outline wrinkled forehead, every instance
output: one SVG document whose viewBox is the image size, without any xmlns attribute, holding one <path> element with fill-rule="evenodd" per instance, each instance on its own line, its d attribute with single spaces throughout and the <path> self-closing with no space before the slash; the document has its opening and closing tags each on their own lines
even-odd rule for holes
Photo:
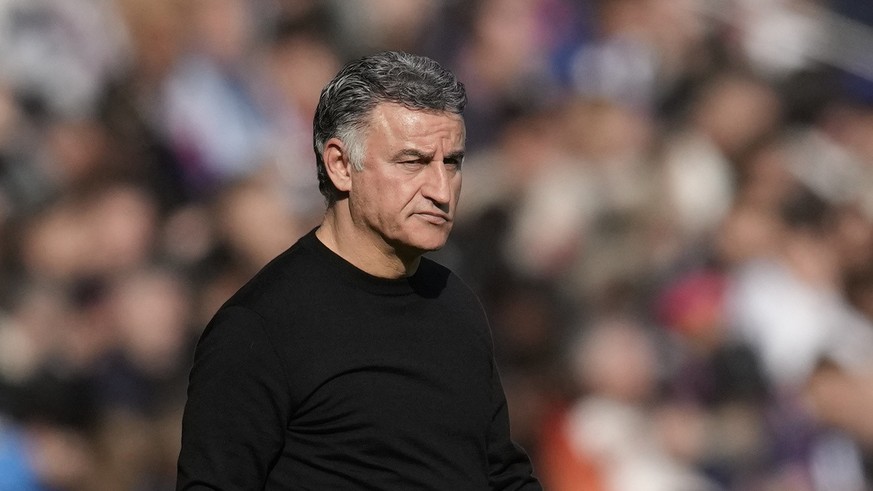
<svg viewBox="0 0 873 491">
<path fill-rule="evenodd" d="M 418 135 L 441 131 L 446 131 L 459 134 L 462 143 L 466 136 L 465 120 L 461 114 L 450 111 L 435 109 L 411 107 L 403 104 L 391 102 L 384 102 L 378 104 L 367 113 L 366 126 L 372 128 L 396 128 L 411 132 Z"/>
<path fill-rule="evenodd" d="M 400 137 L 419 138 L 438 137 L 451 139 L 457 144 L 463 144 L 466 134 L 466 129 L 463 116 L 453 112 L 428 109 L 417 109 L 394 103 L 384 103 L 377 106 L 370 112 L 367 125 L 371 131 L 380 131 Z"/>
</svg>

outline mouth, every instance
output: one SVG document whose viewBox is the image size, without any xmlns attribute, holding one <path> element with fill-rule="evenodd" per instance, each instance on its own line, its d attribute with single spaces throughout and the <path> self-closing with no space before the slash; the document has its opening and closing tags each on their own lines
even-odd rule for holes
<svg viewBox="0 0 873 491">
<path fill-rule="evenodd" d="M 436 225 L 442 225 L 447 223 L 451 221 L 448 215 L 444 214 L 437 213 L 423 212 L 413 214 L 427 222 Z"/>
</svg>

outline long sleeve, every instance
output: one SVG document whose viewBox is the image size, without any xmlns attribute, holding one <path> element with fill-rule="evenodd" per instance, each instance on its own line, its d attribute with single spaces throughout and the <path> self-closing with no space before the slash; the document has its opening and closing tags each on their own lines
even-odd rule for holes
<svg viewBox="0 0 873 491">
<path fill-rule="evenodd" d="M 250 490 L 263 489 L 266 478 L 282 449 L 289 410 L 289 397 L 286 374 L 270 340 L 264 330 L 261 317 L 251 311 L 240 307 L 229 307 L 221 310 L 207 327 L 196 349 L 189 382 L 188 399 L 183 416 L 182 447 L 178 462 L 177 490 Z"/>
<path fill-rule="evenodd" d="M 543 490 L 540 484 L 533 474 L 533 470 L 531 462 L 525 452 L 511 440 L 508 410 L 505 395 L 496 366 L 492 364 L 492 399 L 494 406 L 494 411 L 489 432 L 488 452 L 489 466 L 489 481 L 491 490 L 512 491 L 528 491 Z"/>
</svg>

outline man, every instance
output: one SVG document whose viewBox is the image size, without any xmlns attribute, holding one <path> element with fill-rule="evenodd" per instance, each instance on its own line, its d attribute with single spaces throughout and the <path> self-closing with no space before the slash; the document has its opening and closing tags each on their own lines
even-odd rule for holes
<svg viewBox="0 0 873 491">
<path fill-rule="evenodd" d="M 460 190 L 465 131 L 461 113 L 467 99 L 462 84 L 431 59 L 391 51 L 349 63 L 323 90 L 315 115 L 314 130 L 319 186 L 329 204 L 322 224 L 265 267 L 221 308 L 204 332 L 196 351 L 184 417 L 177 489 L 322 490 L 351 489 L 396 490 L 525 490 L 540 489 L 526 455 L 510 441 L 506 402 L 494 362 L 486 317 L 476 297 L 452 272 L 421 255 L 444 245 L 450 232 Z"/>
</svg>

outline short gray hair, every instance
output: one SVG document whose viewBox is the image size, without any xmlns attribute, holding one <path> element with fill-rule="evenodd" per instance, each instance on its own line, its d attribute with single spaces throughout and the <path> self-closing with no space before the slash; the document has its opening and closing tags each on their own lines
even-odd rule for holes
<svg viewBox="0 0 873 491">
<path fill-rule="evenodd" d="M 322 156 L 327 141 L 335 136 L 345 143 L 351 164 L 358 170 L 362 169 L 363 145 L 362 130 L 366 128 L 372 110 L 380 103 L 397 103 L 414 110 L 426 110 L 461 114 L 466 104 L 466 94 L 463 84 L 449 71 L 430 58 L 397 51 L 387 51 L 359 59 L 346 65 L 322 90 L 314 117 L 313 130 L 319 188 L 330 206 L 342 197 L 328 176 Z"/>
</svg>

